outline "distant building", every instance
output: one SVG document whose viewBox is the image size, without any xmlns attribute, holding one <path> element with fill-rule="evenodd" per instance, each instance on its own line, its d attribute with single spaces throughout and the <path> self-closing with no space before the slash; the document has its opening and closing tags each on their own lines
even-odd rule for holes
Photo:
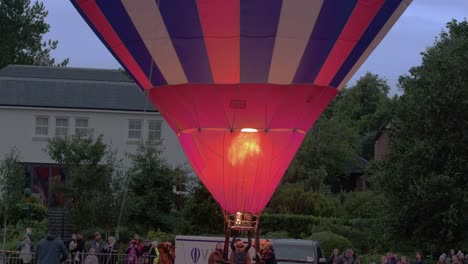
<svg viewBox="0 0 468 264">
<path fill-rule="evenodd" d="M 49 192 L 50 186 L 64 181 L 64 175 L 44 151 L 48 140 L 54 137 L 71 135 L 84 132 L 92 129 L 96 135 L 103 134 L 105 143 L 118 150 L 118 158 L 122 159 L 125 166 L 131 162 L 125 157 L 125 153 L 134 153 L 139 142 L 144 139 L 162 140 L 164 149 L 162 156 L 174 167 L 186 164 L 187 160 L 175 134 L 137 86 L 123 74 L 116 70 L 86 69 L 14 65 L 10 65 L 0 70 L 0 159 L 15 146 L 21 153 L 33 191 L 37 195 L 50 207 L 61 203 L 61 198 Z"/>
<path fill-rule="evenodd" d="M 389 145 L 390 141 L 389 134 L 389 126 L 383 126 L 383 127 L 379 129 L 375 136 L 373 140 L 374 142 L 374 159 L 377 161 L 383 160 L 387 154 L 389 150 Z"/>
</svg>

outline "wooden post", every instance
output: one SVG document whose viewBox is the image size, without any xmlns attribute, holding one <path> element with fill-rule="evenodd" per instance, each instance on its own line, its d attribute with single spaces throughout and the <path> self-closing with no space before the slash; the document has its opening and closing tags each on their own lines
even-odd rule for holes
<svg viewBox="0 0 468 264">
<path fill-rule="evenodd" d="M 231 231 L 229 227 L 229 223 L 228 219 L 225 213 L 225 238 L 223 254 L 223 258 L 226 264 L 228 261 L 228 257 L 230 237 L 230 233 Z"/>
<path fill-rule="evenodd" d="M 256 264 L 262 263 L 261 262 L 261 260 L 259 256 L 260 250 L 260 245 L 259 232 L 259 228 L 258 223 L 259 225 L 259 220 L 257 216 L 256 222 L 257 220 L 255 231 L 255 254 L 256 254 L 255 258 Z"/>
</svg>

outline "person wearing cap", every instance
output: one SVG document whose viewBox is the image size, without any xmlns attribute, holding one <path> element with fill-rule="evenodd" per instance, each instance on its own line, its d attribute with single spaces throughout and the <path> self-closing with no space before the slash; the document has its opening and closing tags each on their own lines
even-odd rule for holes
<svg viewBox="0 0 468 264">
<path fill-rule="evenodd" d="M 56 233 L 54 230 L 50 230 L 46 236 L 38 243 L 36 251 L 37 253 L 37 264 L 58 264 L 64 261 L 68 258 L 68 252 L 63 242 L 56 237 Z"/>
</svg>

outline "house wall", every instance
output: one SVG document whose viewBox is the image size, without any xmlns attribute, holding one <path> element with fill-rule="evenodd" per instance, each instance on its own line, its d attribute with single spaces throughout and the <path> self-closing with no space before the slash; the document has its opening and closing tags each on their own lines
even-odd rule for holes
<svg viewBox="0 0 468 264">
<path fill-rule="evenodd" d="M 374 147 L 375 147 L 375 160 L 380 161 L 378 160 L 383 160 L 388 152 L 389 148 L 389 134 L 388 130 L 385 130 L 381 132 L 380 136 L 376 139 Z"/>
<path fill-rule="evenodd" d="M 160 114 L 156 112 L 143 112 L 92 110 L 67 109 L 39 108 L 25 107 L 0 107 L 0 158 L 9 152 L 12 147 L 16 147 L 20 151 L 22 158 L 22 162 L 29 163 L 54 163 L 44 151 L 47 145 L 47 140 L 55 136 L 55 117 L 64 117 L 68 118 L 68 133 L 73 134 L 75 130 L 75 118 L 88 118 L 88 127 L 94 130 L 95 135 L 103 134 L 105 143 L 118 150 L 117 157 L 123 159 L 123 164 L 127 166 L 131 163 L 125 156 L 126 153 L 134 153 L 137 148 L 137 142 L 128 139 L 128 135 L 129 119 L 136 119 L 143 120 L 143 128 L 142 133 L 143 137 L 147 137 L 148 127 L 148 120 L 162 120 L 161 133 L 164 148 L 162 156 L 173 166 L 183 165 L 187 160 L 179 143 L 175 134 L 164 120 Z M 49 117 L 49 137 L 37 137 L 35 134 L 36 122 L 36 116 L 44 116 Z"/>
</svg>

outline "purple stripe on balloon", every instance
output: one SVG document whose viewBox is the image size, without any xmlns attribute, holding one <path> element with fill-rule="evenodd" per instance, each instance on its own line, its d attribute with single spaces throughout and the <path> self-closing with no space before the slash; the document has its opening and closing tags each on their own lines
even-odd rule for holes
<svg viewBox="0 0 468 264">
<path fill-rule="evenodd" d="M 166 1 L 159 1 L 159 9 L 166 26 L 168 32 L 183 68 L 188 81 L 192 83 L 213 83 L 213 79 L 204 40 L 199 16 L 196 1 L 194 0 L 170 0 Z"/>
<path fill-rule="evenodd" d="M 241 36 L 240 45 L 240 68 L 241 66 L 240 78 L 242 83 L 267 83 L 273 52 L 277 29 L 279 22 L 282 0 L 240 0 L 240 32 Z"/>
<path fill-rule="evenodd" d="M 144 88 L 137 78 L 131 73 L 127 67 L 116 54 L 107 42 L 99 32 L 91 21 L 90 21 L 77 2 L 77 0 L 70 0 L 73 5 L 78 12 L 95 34 L 106 47 L 108 51 L 110 51 L 113 56 L 126 71 L 133 79 L 137 84 L 142 91 L 144 91 Z"/>
<path fill-rule="evenodd" d="M 403 0 L 386 0 L 384 4 L 365 32 L 352 51 L 337 73 L 333 79 L 331 83 L 331 87 L 338 87 L 346 76 L 369 46 L 377 35 L 381 30 L 401 3 Z"/>
<path fill-rule="evenodd" d="M 323 3 L 321 11 L 302 58 L 294 78 L 293 83 L 313 83 L 330 53 L 332 49 L 350 17 L 357 2 L 357 0 L 328 0 Z"/>
<path fill-rule="evenodd" d="M 96 3 L 99 7 L 106 18 L 113 27 L 115 31 L 128 50 L 132 55 L 144 73 L 150 78 L 151 76 L 151 82 L 154 86 L 165 85 L 167 83 L 146 47 L 138 32 L 134 26 L 121 1 L 97 0 Z"/>
</svg>

